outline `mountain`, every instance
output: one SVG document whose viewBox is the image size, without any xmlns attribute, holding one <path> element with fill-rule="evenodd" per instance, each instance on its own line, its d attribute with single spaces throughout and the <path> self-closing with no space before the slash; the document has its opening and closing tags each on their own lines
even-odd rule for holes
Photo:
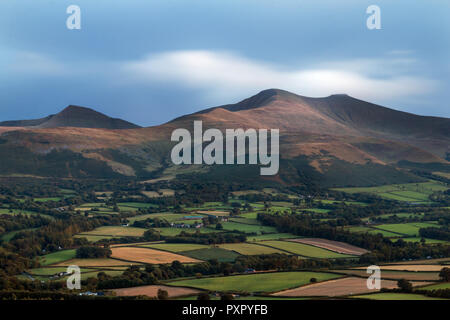
<svg viewBox="0 0 450 320">
<path fill-rule="evenodd" d="M 125 130 L 113 130 L 105 125 L 99 126 L 85 120 L 85 108 L 70 107 L 44 121 L 36 120 L 35 127 L 27 127 L 22 124 L 22 128 L 0 127 L 0 155 L 15 153 L 14 161 L 0 163 L 0 174 L 31 174 L 78 177 L 119 177 L 171 179 L 176 178 L 250 181 L 291 184 L 314 182 L 327 186 L 369 185 L 420 181 L 414 170 L 443 171 L 450 172 L 450 119 L 420 116 L 383 107 L 342 94 L 321 98 L 309 98 L 278 89 L 268 89 L 237 103 L 207 109 L 177 118 L 167 123 L 158 126 Z M 273 177 L 260 177 L 258 168 L 254 166 L 175 166 L 171 164 L 170 151 L 174 143 L 169 140 L 173 129 L 182 128 L 192 130 L 194 120 L 203 120 L 203 128 L 216 128 L 223 130 L 230 128 L 280 129 L 280 173 Z M 80 124 L 88 123 L 91 128 L 80 128 Z M 107 117 L 89 110 L 101 118 Z M 61 124 L 73 124 L 69 127 L 61 127 Z"/>
<path fill-rule="evenodd" d="M 31 120 L 21 120 L 0 122 L 0 127 L 23 127 L 46 128 L 69 127 L 92 128 L 115 129 L 126 129 L 139 128 L 139 126 L 121 119 L 111 118 L 103 114 L 92 109 L 83 107 L 71 105 L 55 115 L 50 115 L 44 118 Z"/>
</svg>

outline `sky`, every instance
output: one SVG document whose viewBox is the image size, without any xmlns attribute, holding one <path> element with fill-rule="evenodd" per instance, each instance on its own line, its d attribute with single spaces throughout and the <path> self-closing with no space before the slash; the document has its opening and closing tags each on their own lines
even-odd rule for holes
<svg viewBox="0 0 450 320">
<path fill-rule="evenodd" d="M 215 106 L 237 102 L 268 88 L 281 88 L 304 96 L 321 97 L 341 93 L 399 110 L 425 115 L 450 117 L 450 2 L 446 0 L 369 0 L 278 0 L 44 0 L 0 0 L 0 120 L 33 119 L 56 113 L 71 104 L 89 107 L 113 117 L 117 117 L 145 126 L 161 124 L 179 116 Z M 81 29 L 67 29 L 66 21 L 70 15 L 66 11 L 70 5 L 78 5 L 81 11 Z M 371 4 L 380 7 L 381 29 L 368 29 L 366 22 L 370 15 L 366 11 Z"/>
</svg>

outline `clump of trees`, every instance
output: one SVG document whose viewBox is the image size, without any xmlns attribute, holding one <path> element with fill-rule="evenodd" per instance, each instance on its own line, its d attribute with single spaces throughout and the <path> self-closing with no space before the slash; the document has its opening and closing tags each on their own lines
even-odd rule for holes
<svg viewBox="0 0 450 320">
<path fill-rule="evenodd" d="M 79 247 L 76 251 L 76 258 L 108 258 L 111 256 L 112 252 L 108 247 L 90 246 L 81 246 L 83 247 Z"/>
</svg>

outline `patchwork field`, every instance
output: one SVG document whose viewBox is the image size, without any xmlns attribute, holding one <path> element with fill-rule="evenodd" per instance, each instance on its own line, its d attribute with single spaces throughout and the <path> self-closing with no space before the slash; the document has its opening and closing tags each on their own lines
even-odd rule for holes
<svg viewBox="0 0 450 320">
<path fill-rule="evenodd" d="M 345 243 L 341 242 L 324 239 L 316 238 L 302 238 L 298 239 L 292 239 L 288 241 L 297 242 L 318 247 L 333 251 L 338 253 L 354 255 L 361 255 L 368 252 L 367 250 Z"/>
<path fill-rule="evenodd" d="M 146 230 L 147 229 L 130 227 L 114 226 L 105 226 L 103 227 L 99 227 L 94 230 L 78 234 L 78 236 L 99 236 L 122 237 L 127 236 L 134 237 L 139 237 L 143 235 Z"/>
<path fill-rule="evenodd" d="M 201 249 L 205 249 L 209 248 L 209 246 L 200 244 L 178 243 L 158 243 L 156 244 L 140 244 L 139 247 L 151 248 L 156 249 L 163 250 L 171 252 L 179 252 L 195 250 Z"/>
<path fill-rule="evenodd" d="M 374 293 L 376 294 L 372 294 L 355 296 L 353 298 L 367 299 L 372 300 L 447 300 L 445 299 L 437 298 L 424 296 L 424 295 L 417 294 L 397 293 Z"/>
<path fill-rule="evenodd" d="M 71 249 L 69 250 L 63 250 L 48 254 L 41 257 L 39 257 L 39 263 L 43 266 L 51 265 L 54 264 L 68 260 L 75 258 L 76 253 L 76 249 Z"/>
<path fill-rule="evenodd" d="M 379 291 L 377 290 L 372 290 L 367 288 L 367 278 L 348 277 L 346 278 L 336 279 L 308 285 L 275 293 L 272 295 L 277 296 L 298 297 L 305 296 L 344 296 Z M 381 287 L 390 289 L 397 288 L 397 282 L 389 280 L 381 280 Z"/>
<path fill-rule="evenodd" d="M 261 245 L 272 247 L 290 253 L 306 257 L 319 258 L 347 258 L 353 256 L 345 255 L 328 250 L 300 243 L 289 241 L 276 241 L 269 240 L 267 241 L 261 242 Z"/>
<path fill-rule="evenodd" d="M 265 246 L 257 245 L 259 244 L 243 243 L 237 243 L 235 244 L 223 244 L 219 245 L 219 247 L 227 250 L 231 250 L 243 255 L 253 255 L 266 254 L 279 253 L 283 253 L 283 252 L 277 249 Z"/>
<path fill-rule="evenodd" d="M 419 236 L 419 229 L 421 228 L 434 227 L 438 227 L 438 225 L 437 224 L 429 223 L 422 223 L 416 222 L 418 223 L 413 223 L 393 224 L 389 224 L 379 225 L 375 226 L 376 229 L 380 229 L 386 231 L 399 234 L 415 237 Z"/>
<path fill-rule="evenodd" d="M 437 191 L 443 191 L 449 189 L 444 184 L 437 181 L 431 181 L 427 182 L 402 184 L 397 184 L 374 187 L 339 188 L 333 189 L 348 193 L 371 193 L 386 199 L 406 202 L 425 203 L 430 203 L 428 196 Z"/>
<path fill-rule="evenodd" d="M 213 291 L 224 291 L 239 292 L 243 291 L 248 292 L 273 292 L 303 285 L 309 283 L 311 278 L 316 278 L 318 282 L 339 277 L 339 275 L 329 273 L 311 272 L 280 272 L 278 273 L 264 273 L 245 275 L 241 275 L 222 277 L 216 277 L 197 279 L 176 281 L 168 283 L 168 285 L 179 286 L 184 286 L 203 289 Z"/>
<path fill-rule="evenodd" d="M 381 275 L 381 279 L 394 280 L 404 279 L 412 281 L 439 281 L 439 272 L 413 272 L 395 271 L 385 270 L 387 271 L 382 271 Z M 335 270 L 331 270 L 331 272 L 341 273 L 347 275 L 351 275 L 363 277 L 367 278 L 368 276 L 366 270 L 362 270 L 352 269 L 354 270 L 347 269 L 343 270 L 337 269 Z"/>
<path fill-rule="evenodd" d="M 238 253 L 220 248 L 207 248 L 203 249 L 200 249 L 188 251 L 180 252 L 182 254 L 191 258 L 205 261 L 215 259 L 221 262 L 231 262 L 235 260 L 239 255 Z"/>
<path fill-rule="evenodd" d="M 140 263 L 134 263 L 113 259 L 106 258 L 102 259 L 74 259 L 55 264 L 54 266 L 65 266 L 76 265 L 80 267 L 103 267 L 122 266 L 126 266 L 137 265 Z"/>
<path fill-rule="evenodd" d="M 158 289 L 164 290 L 168 292 L 169 298 L 174 298 L 178 297 L 198 294 L 200 291 L 195 289 L 179 287 L 168 286 L 162 285 L 149 285 L 147 286 L 142 286 L 127 288 L 114 289 L 111 291 L 115 292 L 116 296 L 133 296 L 144 295 L 150 297 L 157 297 Z"/>
<path fill-rule="evenodd" d="M 409 271 L 418 272 L 420 271 L 429 272 L 439 271 L 444 267 L 440 265 L 431 265 L 427 264 L 429 265 L 388 265 L 380 266 L 381 271 L 382 270 L 401 271 Z M 364 267 L 360 267 L 362 268 L 357 268 L 360 269 L 367 269 Z"/>
<path fill-rule="evenodd" d="M 111 257 L 122 260 L 129 261 L 152 264 L 160 264 L 171 263 L 174 261 L 178 261 L 182 263 L 195 263 L 200 262 L 199 260 L 181 255 L 168 252 L 164 251 L 156 250 L 148 248 L 130 247 L 116 247 L 111 249 L 112 253 Z"/>
</svg>

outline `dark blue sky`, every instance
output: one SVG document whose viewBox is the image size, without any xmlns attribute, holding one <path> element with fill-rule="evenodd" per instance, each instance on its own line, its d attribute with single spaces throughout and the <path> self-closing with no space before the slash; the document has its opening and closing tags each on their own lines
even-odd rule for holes
<svg viewBox="0 0 450 320">
<path fill-rule="evenodd" d="M 69 104 L 88 106 L 112 116 L 121 118 L 143 125 L 154 125 L 184 114 L 217 105 L 236 102 L 267 88 L 276 87 L 309 96 L 326 96 L 336 93 L 344 93 L 397 109 L 420 114 L 450 117 L 449 99 L 450 61 L 450 2 L 446 0 L 396 1 L 268 0 L 94 0 L 1 0 L 0 8 L 0 120 L 34 118 L 57 112 Z M 368 30 L 366 26 L 366 7 L 376 3 L 381 9 L 381 30 Z M 66 25 L 66 8 L 73 3 L 81 8 L 81 30 L 67 30 Z"/>
</svg>

